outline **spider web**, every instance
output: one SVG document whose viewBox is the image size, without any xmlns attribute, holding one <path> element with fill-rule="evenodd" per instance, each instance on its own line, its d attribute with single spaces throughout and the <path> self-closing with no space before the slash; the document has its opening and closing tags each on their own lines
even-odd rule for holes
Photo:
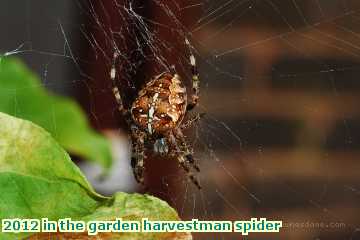
<svg viewBox="0 0 360 240">
<path fill-rule="evenodd" d="M 189 88 L 191 77 L 185 38 L 189 39 L 198 62 L 201 81 L 201 93 L 200 104 L 195 112 L 188 115 L 205 112 L 206 116 L 185 132 L 194 148 L 194 154 L 201 168 L 199 177 L 204 190 L 198 191 L 178 167 L 175 160 L 150 156 L 146 164 L 149 183 L 147 189 L 139 189 L 134 182 L 128 161 L 129 157 L 128 148 L 120 149 L 121 161 L 113 167 L 118 176 L 106 181 L 112 183 L 109 188 L 93 179 L 99 191 L 107 192 L 123 190 L 148 192 L 167 200 L 177 210 L 183 219 L 236 220 L 260 217 L 284 221 L 285 228 L 278 234 L 250 235 L 248 239 L 314 239 L 356 239 L 358 234 L 359 199 L 360 195 L 358 158 L 360 119 L 357 105 L 360 88 L 358 78 L 360 71 L 360 4 L 355 0 L 311 0 L 303 1 L 257 0 L 149 1 L 64 1 L 60 3 L 36 2 L 30 1 L 3 1 L 1 11 L 6 20 L 1 23 L 1 29 L 9 38 L 0 40 L 0 49 L 5 57 L 14 55 L 22 58 L 40 75 L 45 86 L 60 94 L 75 96 L 88 112 L 93 125 L 99 129 L 122 129 L 117 145 L 126 146 L 127 132 L 114 103 L 109 76 L 113 51 L 120 51 L 120 57 L 117 67 L 121 89 L 125 96 L 125 105 L 129 105 L 140 87 L 153 76 L 165 71 L 177 71 Z M 240 234 L 194 234 L 195 239 L 236 239 Z M 85 166 L 84 169 L 91 179 L 91 169 Z M 124 185 L 115 185 L 120 180 Z"/>
</svg>

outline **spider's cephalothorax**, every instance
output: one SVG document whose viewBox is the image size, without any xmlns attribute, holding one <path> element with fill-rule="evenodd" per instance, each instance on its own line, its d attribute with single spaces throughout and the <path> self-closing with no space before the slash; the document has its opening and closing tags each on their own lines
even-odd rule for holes
<svg viewBox="0 0 360 240">
<path fill-rule="evenodd" d="M 122 98 L 116 83 L 116 61 L 119 56 L 117 50 L 114 54 L 113 63 L 110 74 L 113 84 L 113 92 L 118 104 L 118 108 L 125 118 L 130 126 L 131 131 L 132 149 L 132 156 L 131 163 L 136 180 L 142 184 L 144 180 L 143 177 L 145 153 L 145 146 L 151 143 L 155 152 L 162 154 L 167 154 L 177 158 L 179 163 L 188 174 L 192 182 L 200 189 L 200 185 L 191 170 L 200 171 L 194 160 L 191 147 L 188 145 L 181 130 L 188 127 L 194 122 L 198 120 L 199 115 L 183 123 L 183 120 L 187 112 L 193 109 L 197 104 L 199 96 L 199 78 L 196 66 L 196 62 L 189 41 L 185 38 L 185 42 L 189 50 L 190 56 L 189 58 L 191 67 L 192 77 L 192 87 L 193 93 L 188 101 L 186 89 L 180 77 L 177 73 L 172 74 L 167 72 L 161 74 L 155 77 L 151 80 L 139 91 L 138 95 L 130 107 L 130 109 L 125 109 L 122 103 Z"/>
<path fill-rule="evenodd" d="M 169 73 L 164 73 L 159 75 L 149 82 L 146 85 L 139 93 L 137 98 L 132 105 L 131 112 L 133 120 L 137 125 L 150 134 L 162 135 L 175 128 L 180 124 L 184 117 L 186 112 L 187 100 L 186 90 L 181 81 L 179 75 L 172 75 Z"/>
</svg>

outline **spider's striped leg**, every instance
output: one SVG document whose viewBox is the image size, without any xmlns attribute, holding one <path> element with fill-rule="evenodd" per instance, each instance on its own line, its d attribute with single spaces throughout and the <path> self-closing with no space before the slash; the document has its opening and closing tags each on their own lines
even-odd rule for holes
<svg viewBox="0 0 360 240">
<path fill-rule="evenodd" d="M 143 175 L 144 171 L 144 166 L 145 152 L 144 147 L 146 139 L 146 135 L 143 131 L 139 130 L 136 126 L 131 126 L 132 149 L 131 164 L 135 178 L 137 182 L 142 184 L 144 183 L 144 179 Z"/>
<path fill-rule="evenodd" d="M 180 129 L 174 130 L 176 138 L 179 139 L 176 141 L 180 143 L 179 150 L 184 153 L 185 161 L 191 166 L 198 172 L 200 172 L 200 169 L 195 160 L 192 153 L 193 152 L 191 148 L 187 142 L 186 141 L 185 137 Z"/>
<path fill-rule="evenodd" d="M 122 97 L 120 93 L 120 91 L 116 83 L 117 78 L 116 67 L 116 63 L 119 56 L 119 55 L 118 51 L 115 51 L 113 55 L 112 65 L 111 68 L 110 72 L 110 76 L 112 83 L 112 91 L 115 97 L 115 99 L 118 105 L 118 109 L 121 114 L 126 117 L 128 122 L 129 122 L 129 112 L 124 108 L 123 103 Z"/>
<path fill-rule="evenodd" d="M 188 120 L 184 123 L 181 126 L 181 130 L 184 130 L 190 127 L 194 124 L 201 120 L 205 115 L 207 113 L 199 113 L 201 114 L 196 114 L 195 116 Z"/>
<path fill-rule="evenodd" d="M 192 81 L 192 90 L 193 92 L 191 96 L 190 102 L 187 106 L 187 110 L 191 110 L 198 104 L 200 88 L 200 80 L 198 70 L 197 71 L 196 59 L 193 53 L 192 48 L 188 39 L 186 38 L 185 37 L 185 42 L 189 52 L 189 58 L 191 67 Z"/>
<path fill-rule="evenodd" d="M 186 172 L 189 178 L 194 185 L 200 190 L 202 188 L 198 180 L 195 176 L 190 170 L 188 162 L 184 159 L 184 155 L 179 155 L 178 158 L 179 163 Z"/>
<path fill-rule="evenodd" d="M 198 189 L 201 189 L 201 186 L 198 180 L 192 172 L 191 167 L 195 169 L 195 170 L 199 172 L 200 170 L 198 166 L 197 166 L 195 162 L 192 154 L 188 146 L 185 141 L 184 137 L 182 136 L 181 135 L 179 139 L 179 134 L 182 135 L 181 131 L 179 130 L 177 131 L 180 133 L 176 133 L 176 138 L 172 133 L 170 136 L 170 141 L 173 146 L 173 151 L 175 150 L 176 151 L 171 154 L 176 156 L 179 163 L 186 172 L 189 178 Z"/>
</svg>

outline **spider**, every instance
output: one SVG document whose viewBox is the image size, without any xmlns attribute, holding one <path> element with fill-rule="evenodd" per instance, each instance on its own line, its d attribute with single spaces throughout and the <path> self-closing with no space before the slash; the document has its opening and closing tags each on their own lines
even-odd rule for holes
<svg viewBox="0 0 360 240">
<path fill-rule="evenodd" d="M 145 167 L 143 159 L 146 159 L 145 150 L 147 146 L 153 146 L 153 152 L 163 155 L 168 155 L 176 158 L 180 165 L 186 172 L 190 180 L 201 190 L 201 185 L 192 171 L 201 172 L 192 155 L 192 149 L 186 141 L 185 137 L 182 130 L 187 128 L 200 119 L 201 115 L 197 115 L 185 122 L 183 121 L 188 112 L 192 110 L 198 104 L 200 81 L 197 69 L 195 56 L 193 55 L 191 46 L 187 38 L 185 42 L 188 49 L 192 78 L 192 94 L 189 100 L 187 98 L 187 91 L 180 76 L 176 73 L 164 72 L 152 78 L 138 93 L 136 98 L 128 109 L 124 108 L 122 96 L 116 83 L 117 76 L 116 73 L 116 61 L 119 56 L 119 52 L 115 49 L 110 75 L 112 82 L 112 90 L 118 105 L 118 109 L 126 120 L 131 132 L 132 151 L 131 160 L 131 164 L 135 178 L 139 184 L 144 184 L 144 179 L 143 175 Z"/>
</svg>

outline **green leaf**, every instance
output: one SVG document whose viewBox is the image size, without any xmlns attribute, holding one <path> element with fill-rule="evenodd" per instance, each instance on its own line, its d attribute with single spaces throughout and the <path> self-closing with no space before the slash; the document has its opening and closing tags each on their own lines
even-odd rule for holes
<svg viewBox="0 0 360 240">
<path fill-rule="evenodd" d="M 19 61 L 12 58 L 0 58 L 0 112 L 4 112 L 14 116 L 29 120 L 41 126 L 51 133 L 56 140 L 68 151 L 84 158 L 90 160 L 100 163 L 107 170 L 111 165 L 111 158 L 110 142 L 90 128 L 84 113 L 75 101 L 49 93 L 43 86 L 38 78 Z"/>
<path fill-rule="evenodd" d="M 164 201 L 146 195 L 119 193 L 110 198 L 101 196 L 95 192 L 76 165 L 71 160 L 68 155 L 46 131 L 31 122 L 0 113 L 0 219 L 11 218 L 48 218 L 52 220 L 69 217 L 75 220 L 113 220 L 118 217 L 127 220 L 141 220 L 141 218 L 148 218 L 152 220 L 179 220 L 177 213 Z M 97 235 L 103 239 L 129 239 L 191 239 L 191 235 L 183 233 L 133 233 L 113 234 L 108 233 Z M 29 237 L 30 233 L 0 233 L 0 239 L 9 239 Z M 64 233 L 54 233 L 54 239 L 62 235 L 60 239 L 68 239 L 76 235 L 78 239 L 87 239 L 87 234 Z M 49 239 L 49 235 L 44 233 L 32 234 L 32 239 Z"/>
</svg>

